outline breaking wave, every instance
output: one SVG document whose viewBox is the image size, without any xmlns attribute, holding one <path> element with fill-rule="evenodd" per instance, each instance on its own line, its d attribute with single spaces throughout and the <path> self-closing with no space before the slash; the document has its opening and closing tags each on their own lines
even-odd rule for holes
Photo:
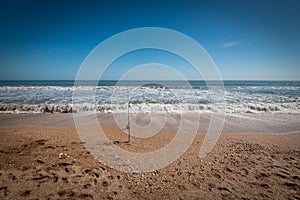
<svg viewBox="0 0 300 200">
<path fill-rule="evenodd" d="M 105 113 L 114 112 L 127 112 L 127 103 L 130 102 L 130 112 L 168 112 L 172 113 L 177 112 L 212 112 L 235 113 L 300 113 L 300 82 L 266 82 L 262 81 L 254 82 L 241 81 L 233 82 L 225 82 L 225 92 L 223 100 L 219 102 L 212 101 L 210 92 L 204 83 L 200 82 L 192 83 L 190 88 L 184 87 L 180 87 L 180 83 L 167 86 L 156 84 L 151 84 L 139 86 L 117 86 L 110 82 L 105 85 L 96 86 L 96 87 L 88 85 L 74 86 L 72 82 L 32 82 L 21 85 L 20 82 L 11 82 L 5 83 L 1 82 L 0 87 L 0 113 L 57 113 L 90 112 L 101 112 Z M 76 91 L 76 101 L 73 101 L 72 96 Z"/>
</svg>

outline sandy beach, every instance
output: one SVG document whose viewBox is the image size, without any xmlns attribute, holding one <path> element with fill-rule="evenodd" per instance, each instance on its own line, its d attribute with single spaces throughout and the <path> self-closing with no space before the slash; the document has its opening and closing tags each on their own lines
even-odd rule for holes
<svg viewBox="0 0 300 200">
<path fill-rule="evenodd" d="M 180 158 L 170 165 L 157 171 L 146 173 L 136 173 L 130 174 L 113 169 L 101 163 L 93 157 L 80 140 L 75 128 L 70 121 L 70 115 L 0 115 L 1 120 L 0 135 L 0 195 L 1 199 L 159 199 L 300 199 L 300 132 L 286 133 L 259 133 L 255 132 L 245 134 L 229 132 L 222 134 L 213 150 L 203 160 L 197 157 L 200 147 L 203 142 L 205 132 L 199 132 L 190 147 Z M 149 152 L 160 148 L 171 141 L 175 133 L 171 129 L 163 131 L 152 137 L 144 139 L 133 137 L 130 144 L 126 143 L 127 135 L 118 127 L 110 123 L 109 116 L 99 115 L 100 121 L 107 121 L 102 127 L 108 137 L 112 141 L 110 145 L 116 145 L 123 149 L 133 152 Z M 60 119 L 60 123 L 54 123 L 54 118 Z M 230 131 L 225 125 L 225 130 Z"/>
</svg>

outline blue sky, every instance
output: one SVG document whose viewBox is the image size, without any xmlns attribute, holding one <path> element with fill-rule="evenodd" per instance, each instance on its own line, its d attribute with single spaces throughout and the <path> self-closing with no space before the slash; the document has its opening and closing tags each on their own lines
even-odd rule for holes
<svg viewBox="0 0 300 200">
<path fill-rule="evenodd" d="M 176 30 L 185 34 L 194 39 L 204 47 L 217 65 L 222 77 L 226 80 L 300 80 L 300 11 L 300 1 L 295 0 L 281 1 L 276 0 L 246 1 L 159 1 L 155 0 L 141 1 L 73 1 L 69 0 L 57 1 L 0 1 L 0 65 L 1 69 L 0 80 L 71 80 L 75 79 L 77 71 L 85 58 L 92 49 L 102 41 L 118 33 L 129 29 L 143 27 L 162 27 Z M 130 57 L 132 61 L 138 60 L 145 63 L 158 60 L 174 59 L 172 63 L 176 61 L 175 57 L 153 51 L 145 51 L 124 59 L 127 65 L 131 67 Z M 124 65 L 121 58 L 113 68 L 105 74 L 105 79 L 117 79 L 124 71 Z M 175 68 L 191 79 L 194 78 L 188 69 L 176 62 Z"/>
</svg>

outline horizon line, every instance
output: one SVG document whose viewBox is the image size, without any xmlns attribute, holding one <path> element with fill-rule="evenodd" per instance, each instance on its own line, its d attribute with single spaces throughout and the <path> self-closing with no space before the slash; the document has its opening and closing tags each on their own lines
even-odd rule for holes
<svg viewBox="0 0 300 200">
<path fill-rule="evenodd" d="M 98 80 L 84 80 L 66 79 L 0 79 L 0 81 L 99 81 L 120 81 L 124 82 L 129 81 L 300 81 L 300 80 L 292 79 L 233 79 L 215 80 L 197 80 L 193 79 L 187 80 L 149 80 L 142 80 L 138 79 L 126 80 L 108 79 Z"/>
</svg>

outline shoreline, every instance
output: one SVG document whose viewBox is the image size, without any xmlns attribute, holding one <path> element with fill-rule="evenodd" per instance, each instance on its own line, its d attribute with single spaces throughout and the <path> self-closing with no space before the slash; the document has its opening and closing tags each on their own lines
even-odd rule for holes
<svg viewBox="0 0 300 200">
<path fill-rule="evenodd" d="M 220 120 L 224 119 L 224 125 L 221 133 L 288 133 L 300 131 L 300 114 L 225 114 L 225 115 L 218 113 L 200 113 L 199 118 L 197 118 L 198 114 L 188 113 L 184 115 L 188 123 L 199 123 L 197 133 L 206 133 L 210 124 L 212 116 Z M 0 114 L 0 127 L 11 126 L 37 126 L 70 127 L 74 127 L 75 125 L 73 115 L 77 115 L 83 126 L 107 125 L 120 126 L 120 128 L 124 128 L 127 123 L 127 113 L 78 113 L 55 113 L 51 114 Z M 152 130 L 146 126 L 152 123 L 152 127 L 161 126 L 161 121 L 165 122 L 163 126 L 162 130 L 167 131 L 177 131 L 182 117 L 180 114 L 173 113 L 150 113 L 143 113 L 137 114 L 131 113 L 130 115 L 131 123 L 135 126 L 140 127 L 144 127 L 150 131 Z M 93 120 L 96 114 L 97 121 Z"/>
</svg>

